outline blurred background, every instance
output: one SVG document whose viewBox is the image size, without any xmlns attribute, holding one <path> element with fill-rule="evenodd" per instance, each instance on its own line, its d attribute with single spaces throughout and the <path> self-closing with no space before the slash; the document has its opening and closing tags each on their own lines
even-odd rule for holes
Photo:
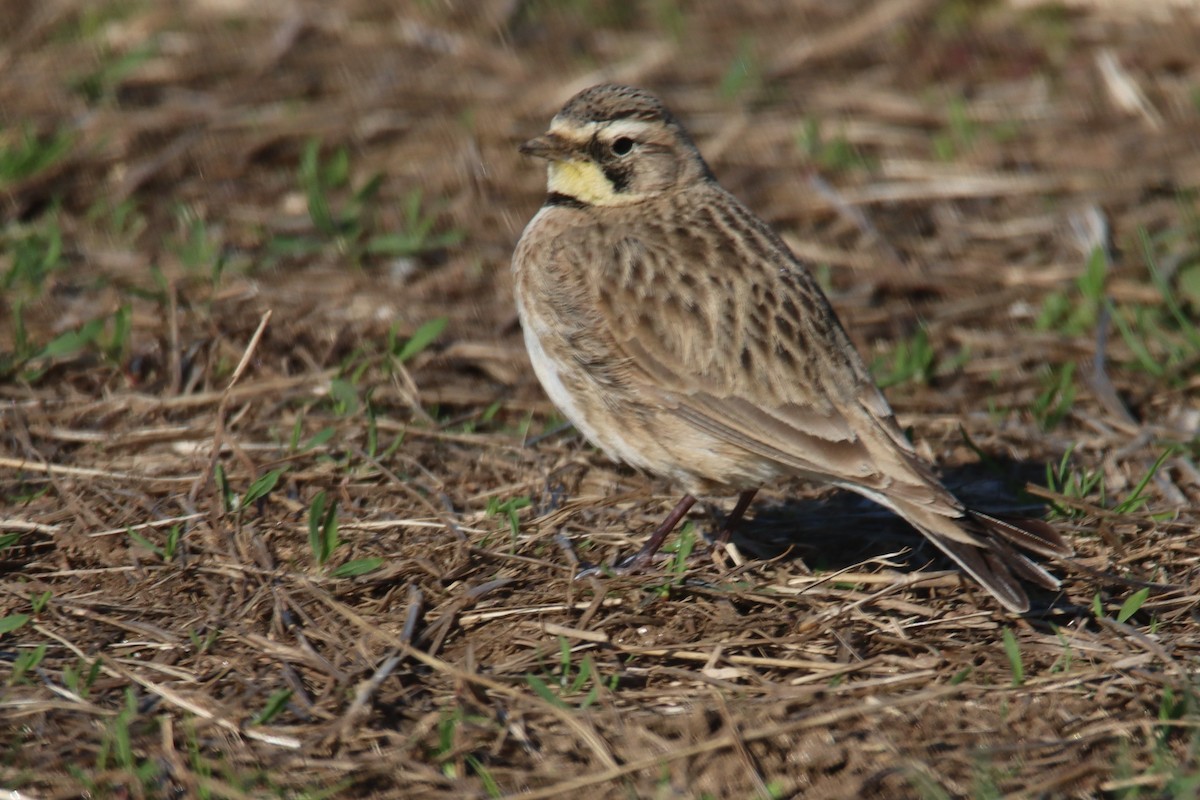
<svg viewBox="0 0 1200 800">
<path fill-rule="evenodd" d="M 1143 229 L 1152 239 L 1186 227 L 1191 208 L 1179 198 L 1200 180 L 1193 2 L 895 0 L 836 4 L 797 2 L 688 3 L 675 0 L 301 3 L 194 0 L 161 3 L 10 0 L 4 4 L 0 117 L 4 131 L 1 185 L 6 241 L 44 235 L 61 242 L 61 253 L 39 266 L 7 269 L 5 311 L 21 304 L 26 325 L 44 337 L 126 307 L 135 350 L 146 351 L 141 317 L 158 311 L 124 292 L 132 284 L 151 292 L 155 282 L 213 278 L 235 296 L 242 277 L 311 311 L 336 328 L 340 314 L 383 328 L 397 319 L 414 326 L 444 306 L 461 338 L 513 341 L 506 263 L 519 230 L 540 204 L 542 168 L 515 155 L 514 144 L 541 130 L 563 101 L 582 87 L 607 80 L 653 88 L 687 123 L 724 184 L 780 229 L 848 306 L 896 292 L 913 304 L 911 314 L 863 319 L 862 337 L 911 333 L 926 300 L 954 298 L 958 315 L 979 317 L 962 296 L 986 294 L 996 317 L 1036 323 L 1048 296 L 1070 291 L 1094 243 L 1137 255 Z M 1195 264 L 1166 265 L 1186 303 L 1197 303 Z M 1114 266 L 1115 292 L 1134 292 L 1124 280 L 1145 268 L 1122 257 Z M 77 290 L 46 298 L 35 289 L 42 275 Z M 1092 221 L 1083 234 L 1073 222 L 1080 213 Z"/>
</svg>

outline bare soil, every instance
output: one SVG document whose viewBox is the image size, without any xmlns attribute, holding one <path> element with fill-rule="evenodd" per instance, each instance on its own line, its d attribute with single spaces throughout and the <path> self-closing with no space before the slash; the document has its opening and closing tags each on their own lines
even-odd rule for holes
<svg viewBox="0 0 1200 800">
<path fill-rule="evenodd" d="M 1196 797 L 1200 789 L 1200 471 L 1200 50 L 1200 14 L 1192 3 L 826 2 L 510 1 L 317 2 L 5 0 L 0 26 L 0 154 L 64 149 L 38 167 L 0 171 L 0 786 L 26 797 Z M 639 575 L 574 580 L 580 562 L 603 563 L 633 551 L 675 500 L 675 487 L 613 464 L 563 424 L 530 372 L 512 302 L 508 257 L 545 191 L 541 168 L 515 153 L 574 91 L 607 79 L 655 89 L 687 124 L 722 182 L 773 224 L 816 272 L 914 438 L 964 500 L 993 511 L 1048 516 L 1071 538 L 1078 558 L 1053 567 L 1065 584 L 1023 617 L 1010 616 L 895 517 L 856 498 L 804 483 L 766 487 L 738 541 L 745 563 L 720 567 L 701 553 L 718 520 L 701 508 L 689 516 L 696 553 Z"/>
</svg>

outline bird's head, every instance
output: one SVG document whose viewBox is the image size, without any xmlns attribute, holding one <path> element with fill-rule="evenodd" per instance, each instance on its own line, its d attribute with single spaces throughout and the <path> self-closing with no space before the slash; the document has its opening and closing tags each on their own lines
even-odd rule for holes
<svg viewBox="0 0 1200 800">
<path fill-rule="evenodd" d="M 656 96 L 633 87 L 608 84 L 592 87 L 577 94 L 555 115 L 547 132 L 519 146 L 521 153 L 548 160 L 548 191 L 590 206 L 618 206 L 635 204 L 711 177 L 708 167 L 685 130 Z"/>
</svg>

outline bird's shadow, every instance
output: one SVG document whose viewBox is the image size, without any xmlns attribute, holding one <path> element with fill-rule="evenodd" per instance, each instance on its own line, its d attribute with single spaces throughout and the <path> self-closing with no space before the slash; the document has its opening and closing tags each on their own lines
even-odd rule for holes
<svg viewBox="0 0 1200 800">
<path fill-rule="evenodd" d="M 912 551 L 906 558 L 911 569 L 919 569 L 928 564 L 957 570 L 956 566 L 900 516 L 868 499 L 849 491 L 839 490 L 813 499 L 789 499 L 782 502 L 757 501 L 735 531 L 734 541 L 743 552 L 757 559 L 800 558 L 811 569 L 823 571 L 838 570 L 877 557 L 903 550 Z M 996 458 L 987 464 L 974 464 L 943 471 L 943 482 L 967 507 L 1002 516 L 1039 518 L 1046 514 L 1045 502 L 1021 494 L 1025 485 L 1045 478 L 1045 464 Z"/>
</svg>

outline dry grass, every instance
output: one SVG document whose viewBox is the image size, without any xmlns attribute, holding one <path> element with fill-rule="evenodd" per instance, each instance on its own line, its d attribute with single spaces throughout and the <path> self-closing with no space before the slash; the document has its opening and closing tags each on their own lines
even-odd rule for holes
<svg viewBox="0 0 1200 800">
<path fill-rule="evenodd" d="M 0 785 L 29 797 L 523 797 L 1196 797 L 1199 785 L 1200 444 L 1200 263 L 1197 21 L 1178 3 L 1137 19 L 1088 7 L 922 0 L 843 3 L 506 2 L 174 3 L 12 0 L 0 12 L 0 210 L 0 398 Z M 956 491 L 986 508 L 1052 514 L 1078 548 L 1060 597 L 1041 596 L 1029 617 L 1009 617 L 892 516 L 850 497 L 803 485 L 769 487 L 740 543 L 749 560 L 730 571 L 697 556 L 636 577 L 572 580 L 578 564 L 630 552 L 672 501 L 671 487 L 614 466 L 561 425 L 528 369 L 510 296 L 508 254 L 543 193 L 541 173 L 513 151 L 576 89 L 609 77 L 657 88 L 689 124 L 723 182 L 774 223 L 818 270 L 849 329 L 877 365 L 896 408 Z"/>
</svg>

